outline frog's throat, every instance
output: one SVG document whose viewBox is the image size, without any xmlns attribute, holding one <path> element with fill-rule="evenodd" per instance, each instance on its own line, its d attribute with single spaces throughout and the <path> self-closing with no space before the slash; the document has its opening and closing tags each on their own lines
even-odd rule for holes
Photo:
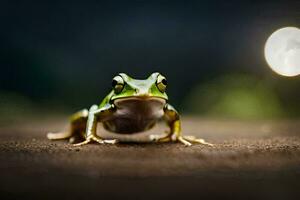
<svg viewBox="0 0 300 200">
<path fill-rule="evenodd" d="M 116 108 L 115 110 L 104 123 L 106 129 L 112 132 L 119 133 L 129 134 L 141 132 L 147 130 L 152 127 L 156 122 L 158 120 L 162 118 L 164 114 L 164 108 L 166 104 L 166 100 L 162 98 L 156 97 L 149 97 L 145 98 L 137 97 L 126 97 L 122 98 L 115 99 L 113 103 Z"/>
</svg>

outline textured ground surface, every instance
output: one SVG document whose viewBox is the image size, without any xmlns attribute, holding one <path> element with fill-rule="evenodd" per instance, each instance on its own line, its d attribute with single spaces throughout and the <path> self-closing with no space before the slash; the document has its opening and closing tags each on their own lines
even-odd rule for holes
<svg viewBox="0 0 300 200">
<path fill-rule="evenodd" d="M 58 118 L 54 120 L 35 120 L 28 123 L 11 126 L 2 126 L 0 130 L 0 199 L 7 199 L 45 199 L 64 198 L 83 199 L 81 197 L 103 199 L 111 198 L 136 199 L 170 198 L 181 199 L 188 197 L 200 198 L 217 197 L 224 199 L 232 199 L 236 197 L 243 199 L 300 199 L 300 121 L 273 121 L 257 122 L 214 120 L 191 118 L 183 118 L 183 130 L 185 134 L 199 136 L 215 144 L 215 147 L 196 145 L 187 148 L 180 144 L 146 144 L 132 143 L 120 144 L 116 146 L 91 144 L 83 147 L 73 147 L 65 141 L 52 142 L 46 139 L 45 132 L 59 130 L 65 126 L 65 121 Z M 157 133 L 162 131 L 159 127 L 152 131 Z M 138 140 L 143 140 L 145 136 L 141 136 Z"/>
</svg>

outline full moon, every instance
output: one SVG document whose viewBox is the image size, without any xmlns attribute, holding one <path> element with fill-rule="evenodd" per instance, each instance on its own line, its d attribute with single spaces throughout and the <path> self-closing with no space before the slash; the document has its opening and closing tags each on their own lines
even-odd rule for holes
<svg viewBox="0 0 300 200">
<path fill-rule="evenodd" d="M 280 29 L 276 31 L 267 39 L 264 50 L 265 58 L 271 69 L 277 73 L 284 76 L 295 76 L 300 74 L 300 29 L 293 27 L 286 27 Z"/>
</svg>

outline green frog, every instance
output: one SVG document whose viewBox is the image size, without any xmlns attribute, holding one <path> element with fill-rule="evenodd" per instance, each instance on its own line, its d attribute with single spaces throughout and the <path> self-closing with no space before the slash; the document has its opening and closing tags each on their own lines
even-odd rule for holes
<svg viewBox="0 0 300 200">
<path fill-rule="evenodd" d="M 170 130 L 167 134 L 161 135 L 150 135 L 150 141 L 157 142 L 180 142 L 187 146 L 191 146 L 193 142 L 212 146 L 212 144 L 206 142 L 202 139 L 195 138 L 194 136 L 183 136 L 181 133 L 181 125 L 179 113 L 168 102 L 168 97 L 166 93 L 167 82 L 166 77 L 157 72 L 152 74 L 146 79 L 142 80 L 134 79 L 124 73 L 120 73 L 112 79 L 112 90 L 103 100 L 99 105 L 92 105 L 89 110 L 84 109 L 72 115 L 70 119 L 70 127 L 69 131 L 60 133 L 48 133 L 47 137 L 52 140 L 59 139 L 67 139 L 76 146 L 84 145 L 92 142 L 96 142 L 102 144 L 115 144 L 119 141 L 116 139 L 104 139 L 101 134 L 97 134 L 97 123 L 101 122 L 106 130 L 120 134 L 136 134 L 150 129 L 161 119 L 165 120 Z"/>
</svg>

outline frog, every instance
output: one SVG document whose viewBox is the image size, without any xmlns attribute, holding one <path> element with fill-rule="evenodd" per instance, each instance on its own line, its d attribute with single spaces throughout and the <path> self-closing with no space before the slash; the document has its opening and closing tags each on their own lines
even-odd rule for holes
<svg viewBox="0 0 300 200">
<path fill-rule="evenodd" d="M 47 134 L 48 139 L 52 140 L 67 139 L 75 146 L 82 146 L 90 143 L 109 144 L 117 144 L 119 139 L 106 139 L 100 135 L 102 134 L 97 132 L 97 127 L 98 123 L 102 124 L 103 128 L 111 132 L 119 134 L 135 134 L 144 132 L 152 128 L 160 121 L 165 121 L 167 126 L 169 127 L 169 131 L 164 134 L 158 135 L 149 135 L 149 142 L 178 142 L 188 146 L 195 144 L 200 144 L 214 146 L 202 139 L 191 136 L 186 136 L 181 133 L 181 119 L 177 110 L 169 103 L 169 99 L 166 92 L 167 86 L 167 80 L 165 76 L 158 72 L 154 72 L 147 79 L 135 79 L 124 73 L 120 73 L 113 77 L 112 82 L 112 89 L 99 105 L 95 104 L 88 109 L 83 109 L 77 112 L 70 117 L 69 130 L 64 132 L 54 133 L 51 132 Z"/>
</svg>

